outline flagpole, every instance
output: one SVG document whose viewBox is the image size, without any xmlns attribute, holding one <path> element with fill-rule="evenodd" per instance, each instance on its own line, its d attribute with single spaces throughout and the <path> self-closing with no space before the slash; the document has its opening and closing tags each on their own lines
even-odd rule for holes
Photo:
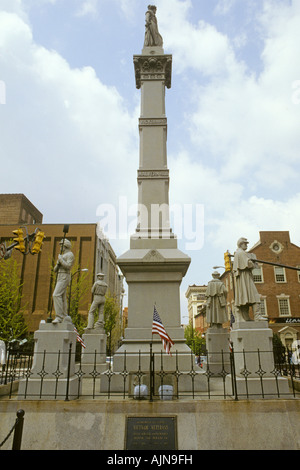
<svg viewBox="0 0 300 470">
<path fill-rule="evenodd" d="M 153 400 L 154 386 L 154 371 L 153 348 L 153 328 L 150 330 L 152 331 L 150 345 L 150 402 L 154 401 Z M 154 304 L 154 308 L 155 310 L 156 303 L 155 301 Z"/>
</svg>

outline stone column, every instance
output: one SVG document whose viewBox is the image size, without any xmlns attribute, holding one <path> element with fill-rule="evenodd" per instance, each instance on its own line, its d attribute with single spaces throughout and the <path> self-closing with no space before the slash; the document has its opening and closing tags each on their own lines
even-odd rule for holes
<svg viewBox="0 0 300 470">
<path fill-rule="evenodd" d="M 140 142 L 140 151 L 138 175 L 138 200 L 140 211 L 137 229 L 131 238 L 129 251 L 119 257 L 117 262 L 128 283 L 128 326 L 121 351 L 149 351 L 154 303 L 155 303 L 170 337 L 176 342 L 176 348 L 184 349 L 185 342 L 180 317 L 180 300 L 179 293 L 180 285 L 190 263 L 190 258 L 177 248 L 177 241 L 170 228 L 169 213 L 169 171 L 167 167 L 167 119 L 165 113 L 165 89 L 171 87 L 172 56 L 164 54 L 161 47 L 145 47 L 141 55 L 134 56 L 136 87 L 141 90 L 141 114 L 139 122 Z M 160 351 L 162 347 L 160 337 L 154 335 L 154 350 Z"/>
<path fill-rule="evenodd" d="M 167 165 L 167 120 L 165 112 L 165 90 L 171 86 L 172 55 L 166 55 L 161 47 L 145 47 L 140 55 L 134 55 L 136 87 L 141 90 L 141 113 L 139 121 L 140 147 L 138 178 L 138 196 L 139 210 L 138 225 L 136 231 L 131 237 L 129 250 L 118 258 L 117 262 L 128 283 L 128 323 L 122 345 L 114 356 L 114 371 L 122 371 L 124 364 L 124 353 L 126 352 L 126 368 L 131 372 L 138 369 L 140 360 L 143 371 L 149 371 L 149 356 L 152 333 L 153 312 L 155 303 L 165 328 L 175 344 L 172 348 L 173 358 L 164 353 L 164 369 L 170 371 L 175 370 L 175 351 L 178 351 L 179 369 L 187 371 L 191 370 L 191 351 L 186 344 L 180 316 L 180 286 L 190 264 L 190 258 L 177 248 L 177 240 L 170 227 L 169 212 L 169 171 Z M 160 353 L 163 348 L 159 335 L 153 335 L 153 353 Z M 120 378 L 120 390 L 123 383 Z"/>
</svg>

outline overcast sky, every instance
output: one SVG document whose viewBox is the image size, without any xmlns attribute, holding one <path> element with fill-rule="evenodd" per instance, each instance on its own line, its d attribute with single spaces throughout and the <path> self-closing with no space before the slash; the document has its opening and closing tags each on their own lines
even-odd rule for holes
<svg viewBox="0 0 300 470">
<path fill-rule="evenodd" d="M 182 227 L 176 221 L 179 234 L 179 247 L 193 259 L 181 288 L 182 316 L 187 314 L 184 294 L 189 284 L 205 284 L 210 280 L 214 265 L 224 265 L 223 254 L 228 249 L 234 253 L 238 237 L 245 236 L 253 246 L 259 239 L 259 230 L 288 230 L 294 243 L 300 245 L 300 188 L 299 181 L 300 153 L 300 0 L 156 0 L 159 29 L 164 41 L 164 52 L 173 55 L 172 88 L 166 91 L 166 110 L 168 121 L 168 164 L 170 171 L 170 204 L 181 209 L 184 216 Z M 129 248 L 129 240 L 124 238 L 124 222 L 131 235 L 133 216 L 132 207 L 137 201 L 137 170 L 139 162 L 138 118 L 140 113 L 140 91 L 135 88 L 133 54 L 141 54 L 144 38 L 145 14 L 149 0 L 0 0 L 0 133 L 1 193 L 24 193 L 44 215 L 44 223 L 98 223 L 104 206 L 115 208 L 116 216 L 129 210 L 111 244 L 118 256 Z"/>
</svg>

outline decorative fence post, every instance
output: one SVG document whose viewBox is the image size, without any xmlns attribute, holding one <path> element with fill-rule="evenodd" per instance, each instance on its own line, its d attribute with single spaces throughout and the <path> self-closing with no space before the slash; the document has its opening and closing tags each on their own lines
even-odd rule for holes
<svg viewBox="0 0 300 470">
<path fill-rule="evenodd" d="M 12 450 L 19 450 L 21 449 L 21 445 L 23 429 L 25 411 L 21 409 L 17 411 L 17 416 L 14 431 L 14 435 L 12 447 Z"/>
</svg>

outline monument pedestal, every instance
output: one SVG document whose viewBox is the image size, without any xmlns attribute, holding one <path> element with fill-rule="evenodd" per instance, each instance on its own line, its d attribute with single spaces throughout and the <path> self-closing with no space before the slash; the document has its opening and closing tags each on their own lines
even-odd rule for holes
<svg viewBox="0 0 300 470">
<path fill-rule="evenodd" d="M 281 377 L 275 368 L 272 338 L 273 334 L 266 321 L 246 321 L 233 323 L 233 329 L 230 334 L 234 350 L 234 357 L 237 393 L 240 398 L 249 398 L 253 399 L 266 398 L 275 398 L 279 395 L 289 395 L 288 379 L 284 377 Z M 229 391 L 231 385 L 231 374 L 226 377 Z"/>
<path fill-rule="evenodd" d="M 66 399 L 77 399 L 80 392 L 81 383 L 75 373 L 75 357 L 77 336 L 74 330 L 74 326 L 69 316 L 61 323 L 40 323 L 39 329 L 34 333 L 35 344 L 32 368 L 27 378 L 20 381 L 18 395 L 19 399 L 43 400 Z"/>
<path fill-rule="evenodd" d="M 93 377 L 88 375 L 94 370 L 100 373 L 107 369 L 106 358 L 106 343 L 107 337 L 103 328 L 86 328 L 83 336 L 83 340 L 86 347 L 82 350 L 81 363 L 81 367 L 82 371 L 86 374 L 84 378 L 91 378 Z"/>
<path fill-rule="evenodd" d="M 139 240 L 133 239 L 131 243 L 131 249 L 118 259 L 118 264 L 126 278 L 128 285 L 128 327 L 126 328 L 122 345 L 114 355 L 113 372 L 117 374 L 111 378 L 104 375 L 101 379 L 101 390 L 106 391 L 109 385 L 116 391 L 124 390 L 123 370 L 127 370 L 129 374 L 127 385 L 128 392 L 133 393 L 133 384 L 137 385 L 136 378 L 141 372 L 145 381 L 140 384 L 148 384 L 150 365 L 150 346 L 152 342 L 152 352 L 154 356 L 154 372 L 157 373 L 162 370 L 167 374 L 164 378 L 164 384 L 174 385 L 173 380 L 176 370 L 184 374 L 196 369 L 195 358 L 186 342 L 180 319 L 180 285 L 190 263 L 190 258 L 179 250 L 175 239 L 165 240 Z M 160 337 L 156 334 L 152 336 L 152 329 L 154 305 L 155 304 L 168 334 L 174 343 L 171 349 L 172 356 L 168 355 L 164 350 Z M 207 379 L 203 371 L 198 371 L 195 380 L 195 390 L 207 390 Z M 191 390 L 192 386 L 191 376 L 181 375 L 178 384 L 180 392 Z M 172 380 L 169 384 L 168 379 Z"/>
<path fill-rule="evenodd" d="M 209 371 L 215 375 L 223 374 L 224 372 L 229 373 L 230 371 L 230 363 L 229 340 L 229 332 L 221 327 L 213 326 L 207 329 L 206 336 L 206 341 L 208 356 L 208 361 Z"/>
</svg>

